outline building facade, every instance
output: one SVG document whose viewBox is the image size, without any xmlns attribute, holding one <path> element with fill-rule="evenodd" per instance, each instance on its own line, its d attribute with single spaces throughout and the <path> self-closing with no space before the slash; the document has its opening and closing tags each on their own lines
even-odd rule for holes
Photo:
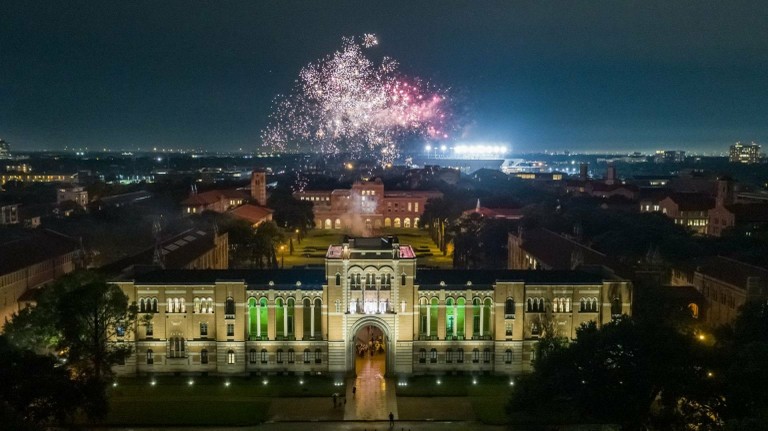
<svg viewBox="0 0 768 431">
<path fill-rule="evenodd" d="M 442 197 L 442 193 L 434 191 L 399 191 L 385 192 L 383 183 L 378 178 L 373 181 L 361 181 L 355 182 L 351 189 L 340 189 L 329 191 L 306 191 L 294 193 L 296 199 L 312 202 L 315 219 L 315 228 L 320 229 L 341 229 L 370 232 L 373 228 L 417 228 L 428 199 Z"/>
<path fill-rule="evenodd" d="M 116 342 L 135 343 L 135 355 L 115 370 L 122 374 L 183 373 L 238 374 L 301 373 L 331 373 L 340 375 L 354 372 L 358 343 L 374 327 L 382 332 L 387 375 L 419 373 L 491 373 L 511 375 L 530 371 L 538 339 L 548 331 L 573 339 L 580 324 L 592 321 L 602 325 L 618 315 L 631 313 L 632 289 L 629 281 L 577 271 L 454 271 L 418 270 L 414 250 L 392 238 L 354 238 L 328 248 L 324 269 L 233 271 L 158 271 L 115 282 L 150 320 Z"/>
<path fill-rule="evenodd" d="M 752 164 L 759 163 L 760 159 L 760 145 L 754 143 L 748 144 L 742 144 L 740 141 L 735 144 L 730 146 L 729 151 L 729 161 L 733 163 Z"/>
</svg>

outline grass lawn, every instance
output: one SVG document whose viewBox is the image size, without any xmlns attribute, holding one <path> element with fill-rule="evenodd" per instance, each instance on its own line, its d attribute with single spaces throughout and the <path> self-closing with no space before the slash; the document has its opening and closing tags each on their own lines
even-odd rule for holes
<svg viewBox="0 0 768 431">
<path fill-rule="evenodd" d="M 505 424 L 507 420 L 505 406 L 508 400 L 510 391 L 509 379 L 505 377 L 493 376 L 413 376 L 407 380 L 407 386 L 397 386 L 397 397 L 466 397 L 467 401 L 471 403 L 477 419 L 484 423 L 491 424 Z"/>
<path fill-rule="evenodd" d="M 315 265 L 322 265 L 329 245 L 341 243 L 345 234 L 344 231 L 313 230 L 308 232 L 299 245 L 294 233 L 293 238 L 294 253 L 290 255 L 287 244 L 282 252 L 278 251 L 278 256 L 282 261 L 285 268 L 296 266 Z M 390 229 L 378 229 L 376 235 L 380 236 L 397 235 L 402 244 L 411 245 L 416 253 L 419 266 L 432 266 L 440 268 L 452 268 L 452 257 L 443 255 L 429 236 L 428 232 L 415 229 Z"/>
<path fill-rule="evenodd" d="M 335 392 L 344 392 L 344 386 L 335 386 L 333 378 L 325 376 L 310 376 L 228 377 L 184 377 L 163 376 L 126 378 L 118 380 L 117 386 L 111 388 L 109 393 L 110 411 L 104 423 L 108 425 L 251 425 L 266 421 L 271 399 L 286 397 L 329 397 Z"/>
</svg>

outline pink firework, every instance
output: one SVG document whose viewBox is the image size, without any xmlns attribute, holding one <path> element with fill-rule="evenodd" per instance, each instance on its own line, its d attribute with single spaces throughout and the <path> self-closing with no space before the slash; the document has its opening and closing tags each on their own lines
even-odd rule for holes
<svg viewBox="0 0 768 431">
<path fill-rule="evenodd" d="M 340 50 L 316 62 L 308 64 L 300 72 L 296 86 L 289 95 L 276 97 L 268 126 L 262 132 L 263 145 L 275 151 L 317 151 L 328 155 L 346 153 L 355 158 L 377 159 L 382 165 L 392 162 L 400 154 L 400 143 L 410 136 L 420 136 L 426 139 L 447 139 L 452 130 L 451 123 L 452 117 L 447 92 L 417 78 L 408 78 L 398 74 L 398 62 L 385 56 L 378 65 L 367 58 L 362 52 L 379 44 L 374 34 L 367 34 L 360 38 L 344 38 Z"/>
</svg>

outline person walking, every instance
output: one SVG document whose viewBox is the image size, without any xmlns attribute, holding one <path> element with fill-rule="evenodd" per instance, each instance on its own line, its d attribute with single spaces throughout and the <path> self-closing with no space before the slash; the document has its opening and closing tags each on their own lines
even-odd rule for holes
<svg viewBox="0 0 768 431">
<path fill-rule="evenodd" d="M 390 411 L 389 416 L 390 429 L 394 427 L 394 416 L 392 412 L 391 413 Z"/>
<path fill-rule="evenodd" d="M 355 397 L 356 391 L 356 386 L 353 386 L 352 390 L 353 398 Z"/>
</svg>

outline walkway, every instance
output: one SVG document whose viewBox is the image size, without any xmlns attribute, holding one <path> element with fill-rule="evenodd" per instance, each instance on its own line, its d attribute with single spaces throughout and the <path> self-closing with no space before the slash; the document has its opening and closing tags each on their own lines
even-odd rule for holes
<svg viewBox="0 0 768 431">
<path fill-rule="evenodd" d="M 386 354 L 377 354 L 373 357 L 357 358 L 356 363 L 357 378 L 350 378 L 347 382 L 347 402 L 344 417 L 344 421 L 371 420 L 388 420 L 388 416 L 391 411 L 397 419 L 398 415 L 394 381 L 391 379 L 386 379 L 384 375 L 386 367 Z M 353 398 L 352 387 L 356 387 L 356 393 Z"/>
</svg>

